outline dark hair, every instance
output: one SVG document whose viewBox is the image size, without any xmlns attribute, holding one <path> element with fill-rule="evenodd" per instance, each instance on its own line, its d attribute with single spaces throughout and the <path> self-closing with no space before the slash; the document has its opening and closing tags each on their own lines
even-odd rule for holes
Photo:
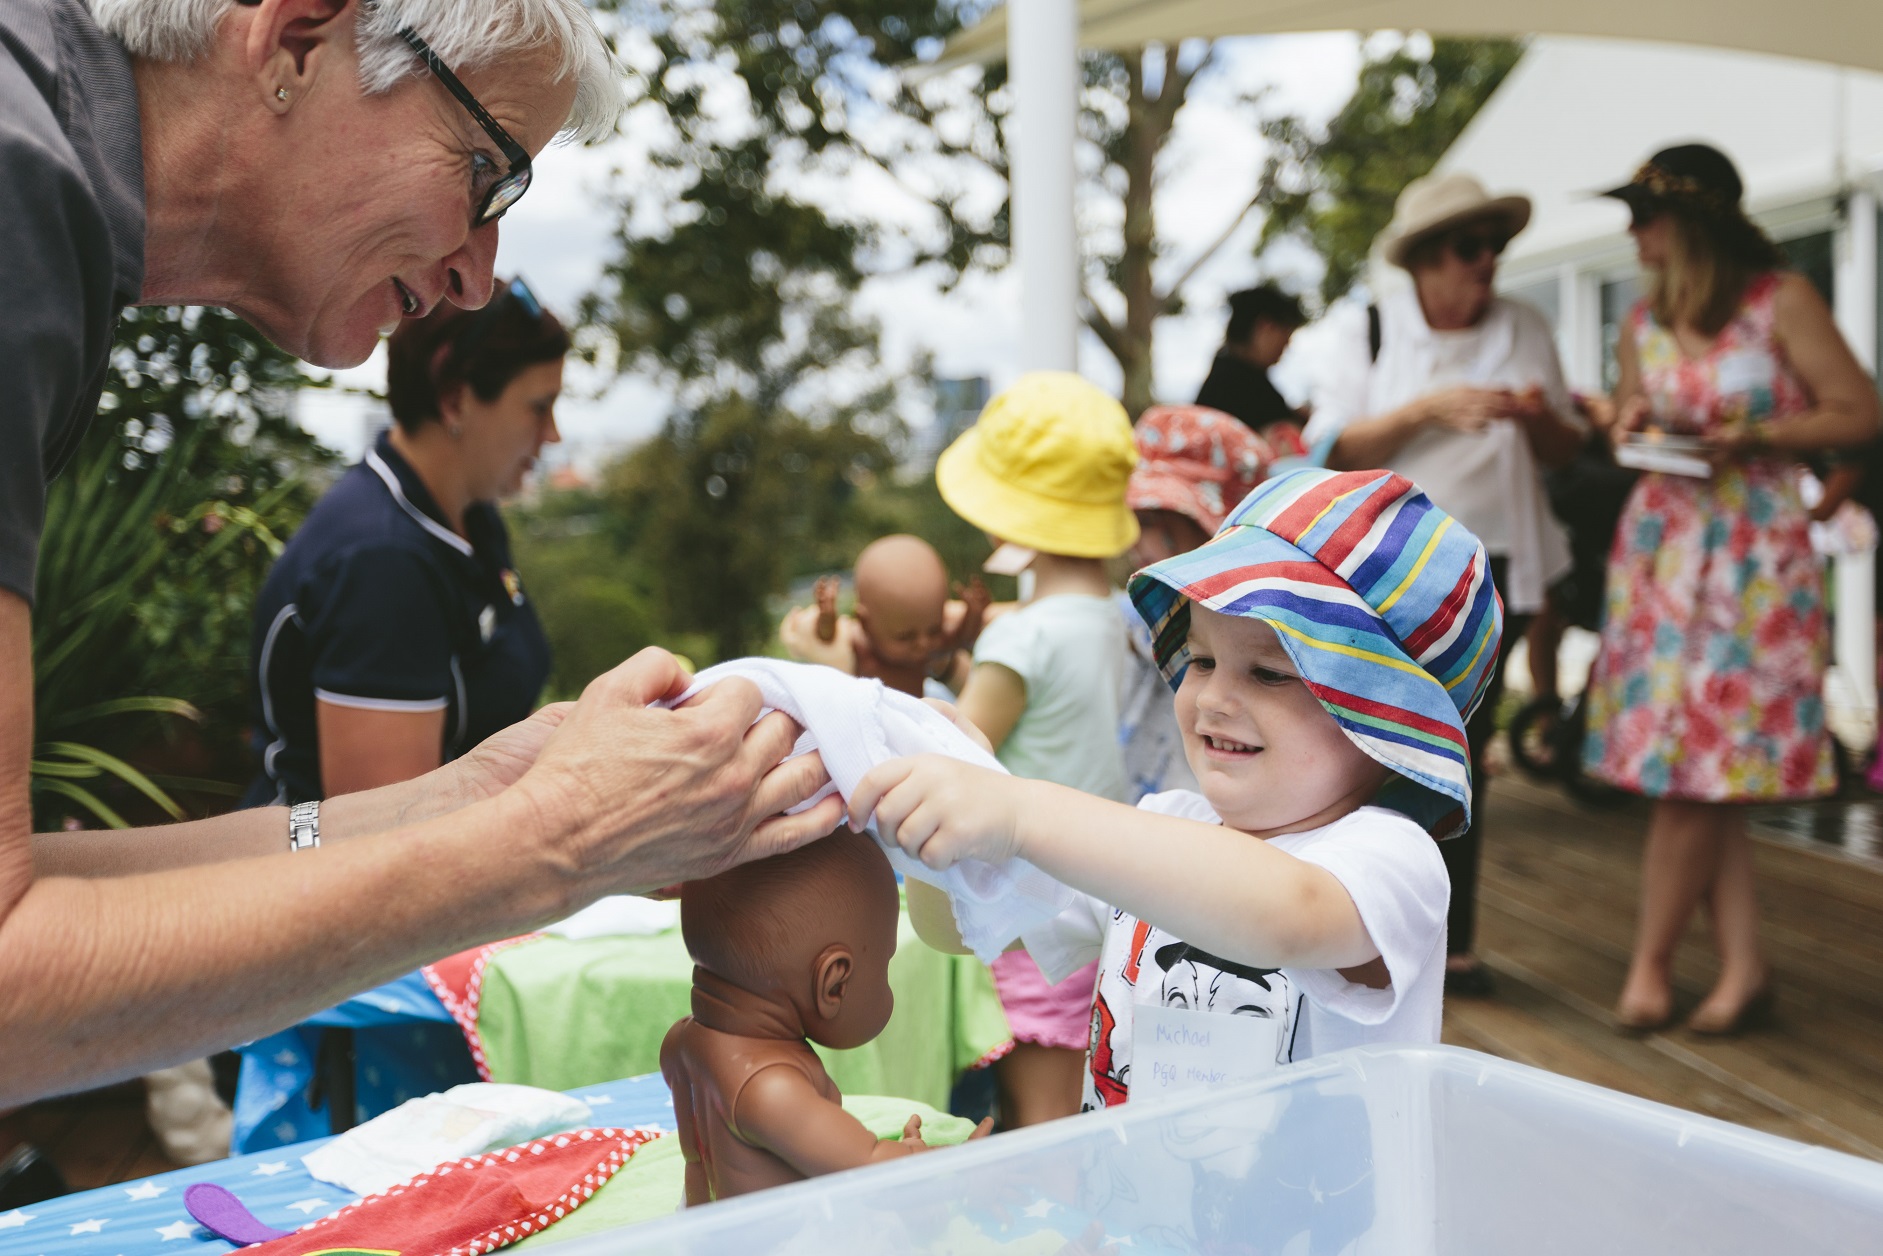
<svg viewBox="0 0 1883 1256">
<path fill-rule="evenodd" d="M 1229 297 L 1230 316 L 1225 334 L 1225 343 L 1242 344 L 1254 332 L 1258 319 L 1289 328 L 1299 328 L 1308 321 L 1299 297 L 1286 292 L 1276 285 L 1270 283 L 1233 293 Z"/>
<path fill-rule="evenodd" d="M 425 318 L 403 321 L 388 340 L 387 396 L 394 420 L 409 434 L 440 417 L 439 398 L 467 383 L 482 402 L 494 401 L 527 367 L 564 358 L 571 349 L 571 339 L 561 323 L 544 308 L 535 316 L 499 282 L 492 304 L 480 310 L 465 310 L 443 300 Z M 467 337 L 475 337 L 466 350 L 464 343 Z"/>
</svg>

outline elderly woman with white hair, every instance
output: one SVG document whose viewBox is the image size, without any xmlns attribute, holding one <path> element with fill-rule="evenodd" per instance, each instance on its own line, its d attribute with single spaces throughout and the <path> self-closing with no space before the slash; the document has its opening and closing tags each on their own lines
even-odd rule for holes
<svg viewBox="0 0 1883 1256">
<path fill-rule="evenodd" d="M 1404 188 L 1378 247 L 1385 260 L 1411 275 L 1410 289 L 1386 296 L 1350 329 L 1346 354 L 1304 435 L 1310 444 L 1331 445 L 1328 464 L 1341 469 L 1385 468 L 1404 475 L 1485 542 L 1494 583 L 1506 608 L 1504 651 L 1521 638 L 1530 616 L 1542 608 L 1546 587 L 1569 571 L 1571 557 L 1565 533 L 1549 511 L 1540 468 L 1568 463 L 1584 440 L 1549 328 L 1538 311 L 1494 292 L 1498 260 L 1508 242 L 1528 223 L 1532 205 L 1521 195 L 1492 196 L 1469 174 L 1449 174 L 1415 180 Z M 1484 813 L 1482 783 L 1485 747 L 1493 735 L 1502 681 L 1501 663 L 1467 731 L 1480 800 L 1467 833 L 1440 846 L 1453 883 L 1448 928 L 1447 993 L 1477 995 L 1490 993 L 1490 978 L 1475 958 L 1475 891 Z"/>
<path fill-rule="evenodd" d="M 672 656 L 649 650 L 594 683 L 576 704 L 546 710 L 416 781 L 293 808 L 268 808 L 144 833 L 32 835 L 29 791 L 32 721 L 31 600 L 46 481 L 72 452 L 96 408 L 118 311 L 128 303 L 214 304 L 238 311 L 278 344 L 321 366 L 361 362 L 385 330 L 447 301 L 475 309 L 490 297 L 499 218 L 529 186 L 531 157 L 559 133 L 584 138 L 609 133 L 621 106 L 611 57 L 579 0 L 0 0 L 0 353 L 0 790 L 0 1107 L 146 1072 L 262 1035 L 440 956 L 551 921 L 602 895 L 662 887 L 816 839 L 840 819 L 839 800 L 784 818 L 827 779 L 814 755 L 784 762 L 797 732 L 744 682 L 721 684 L 682 710 L 654 706 L 688 684 Z"/>
</svg>

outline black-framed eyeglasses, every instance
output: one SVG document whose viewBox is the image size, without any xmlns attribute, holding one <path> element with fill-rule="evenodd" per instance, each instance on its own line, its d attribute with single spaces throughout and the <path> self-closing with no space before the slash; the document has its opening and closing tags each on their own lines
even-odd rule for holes
<svg viewBox="0 0 1883 1256">
<path fill-rule="evenodd" d="M 494 176 L 478 197 L 484 179 L 475 172 L 475 162 L 490 163 L 481 154 L 474 156 L 473 195 L 476 205 L 472 217 L 472 227 L 480 227 L 498 219 L 524 195 L 533 179 L 530 155 L 492 117 L 422 38 L 410 27 L 400 27 L 397 33 L 416 53 L 452 96 L 458 101 L 498 147 L 508 164 L 508 170 L 500 177 Z"/>
<path fill-rule="evenodd" d="M 1503 234 L 1481 231 L 1460 231 L 1452 233 L 1449 240 L 1450 251 L 1462 263 L 1468 265 L 1475 264 L 1487 253 L 1494 258 L 1500 256 L 1508 244 L 1508 239 Z"/>
</svg>

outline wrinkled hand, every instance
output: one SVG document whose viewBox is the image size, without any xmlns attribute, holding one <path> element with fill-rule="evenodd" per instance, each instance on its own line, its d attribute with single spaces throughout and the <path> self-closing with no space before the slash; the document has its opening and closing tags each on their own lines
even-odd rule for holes
<svg viewBox="0 0 1883 1256">
<path fill-rule="evenodd" d="M 494 796 L 518 781 L 535 762 L 544 745 L 574 707 L 575 703 L 563 702 L 543 707 L 527 718 L 492 735 L 472 750 L 439 770 L 450 774 L 457 792 L 465 803 L 480 801 Z"/>
<path fill-rule="evenodd" d="M 812 754 L 786 760 L 800 729 L 776 711 L 754 724 L 763 704 L 757 687 L 738 677 L 719 682 L 680 709 L 666 710 L 650 704 L 679 697 L 691 680 L 671 654 L 651 647 L 593 682 L 548 738 L 530 768 L 508 793 L 533 812 L 541 838 L 587 900 L 601 893 L 637 893 L 715 874 L 740 863 L 789 851 L 830 833 L 844 816 L 836 795 L 794 817 L 780 814 L 808 799 L 829 781 L 820 758 Z"/>
<path fill-rule="evenodd" d="M 879 833 L 931 868 L 939 870 L 969 858 L 999 862 L 1019 855 L 1018 828 L 1021 786 L 1016 778 L 941 755 L 931 754 L 893 760 L 879 765 L 866 774 L 852 795 L 850 813 L 854 827 L 860 828 L 874 816 Z"/>
<path fill-rule="evenodd" d="M 836 624 L 835 640 L 825 642 L 818 634 L 819 608 L 815 605 L 792 609 L 780 620 L 779 641 L 792 660 L 829 666 L 850 675 L 858 674 L 855 621 L 848 617 L 839 617 Z"/>
</svg>

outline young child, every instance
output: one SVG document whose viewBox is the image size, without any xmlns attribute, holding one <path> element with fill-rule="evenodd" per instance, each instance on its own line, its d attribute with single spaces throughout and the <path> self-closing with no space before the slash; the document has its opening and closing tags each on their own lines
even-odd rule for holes
<svg viewBox="0 0 1883 1256">
<path fill-rule="evenodd" d="M 1234 416 L 1199 405 L 1163 405 L 1146 409 L 1133 428 L 1140 459 L 1130 478 L 1125 501 L 1138 520 L 1141 534 L 1128 555 L 1137 570 L 1205 545 L 1230 512 L 1266 475 L 1275 458 L 1267 442 Z M 1121 703 L 1119 737 L 1129 785 L 1128 803 L 1167 789 L 1197 789 L 1197 782 L 1189 768 L 1164 677 L 1156 662 L 1151 634 L 1125 592 L 1113 598 L 1125 623 L 1128 646 Z"/>
<path fill-rule="evenodd" d="M 683 937 L 695 964 L 692 1015 L 676 1023 L 661 1045 L 661 1069 L 673 1096 L 689 1206 L 926 1150 L 919 1117 L 912 1115 L 900 1141 L 880 1141 L 841 1105 L 841 1095 L 806 1038 L 837 1049 L 859 1046 L 880 1034 L 894 1008 L 887 967 L 896 948 L 899 914 L 895 875 L 872 838 L 841 831 L 786 855 L 756 861 L 681 888 Z"/>
<path fill-rule="evenodd" d="M 829 577 L 817 581 L 815 605 L 792 610 L 780 625 L 780 638 L 788 653 L 799 661 L 824 663 L 854 675 L 879 679 L 889 687 L 917 697 L 924 696 L 929 680 L 949 681 L 959 654 L 971 648 L 980 633 L 989 596 L 978 578 L 961 590 L 961 599 L 951 601 L 948 573 L 939 553 L 919 537 L 898 534 L 877 539 L 860 552 L 854 569 L 855 603 L 852 617 L 837 614 L 838 581 Z"/>
<path fill-rule="evenodd" d="M 987 624 L 974 648 L 972 669 L 959 696 L 960 713 L 988 737 L 1000 761 L 1013 773 L 1122 802 L 1129 795 L 1118 738 L 1120 689 L 1127 643 L 1104 564 L 1137 540 L 1137 522 L 1125 505 L 1125 489 L 1137 455 L 1128 418 L 1117 401 L 1074 374 L 1030 373 L 991 400 L 974 425 L 941 455 L 936 468 L 937 486 L 948 505 L 1010 554 L 1018 548 L 1034 583 L 1029 601 Z M 1093 972 L 1062 972 L 1050 983 L 1026 954 L 998 958 L 993 975 L 1017 1045 L 995 1066 L 1004 1120 L 1014 1128 L 1077 1112 Z"/>
<path fill-rule="evenodd" d="M 1200 794 L 1177 791 L 1146 797 L 1136 810 L 1035 781 L 1004 778 L 932 755 L 889 762 L 869 774 L 850 798 L 853 817 L 868 817 L 929 866 L 1020 856 L 1093 897 L 1021 939 L 1050 976 L 1101 955 L 1084 1098 L 1088 1108 L 1123 1102 L 1134 1088 L 1173 1089 L 1195 1079 L 1238 1080 L 1262 1069 L 1362 1043 L 1436 1043 L 1440 1032 L 1448 881 L 1435 841 L 1464 830 L 1472 798 L 1464 723 L 1479 700 L 1496 656 L 1502 618 L 1482 545 L 1409 482 L 1393 473 L 1295 470 L 1257 487 L 1206 546 L 1137 573 L 1130 590 L 1154 636 Z M 910 885 L 910 910 L 924 936 L 945 947 L 953 941 L 945 899 Z"/>
</svg>

